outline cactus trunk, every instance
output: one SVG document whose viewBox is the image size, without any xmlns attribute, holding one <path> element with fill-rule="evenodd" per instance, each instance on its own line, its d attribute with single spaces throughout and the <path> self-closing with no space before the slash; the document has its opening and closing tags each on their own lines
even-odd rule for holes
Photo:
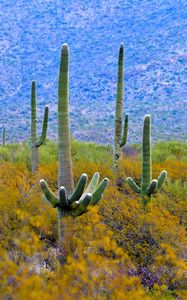
<svg viewBox="0 0 187 300">
<path fill-rule="evenodd" d="M 59 208 L 57 213 L 58 223 L 58 233 L 59 241 L 59 245 L 63 245 L 62 244 L 64 237 L 65 228 L 63 227 L 65 227 L 63 221 L 62 223 L 63 214 L 61 210 Z"/>
<path fill-rule="evenodd" d="M 143 132 L 142 151 L 143 151 L 142 156 L 142 177 L 141 194 L 143 195 L 147 193 L 147 190 L 149 186 L 152 179 L 152 170 L 151 151 L 151 139 L 150 116 L 146 116 L 144 121 Z"/>
<path fill-rule="evenodd" d="M 32 147 L 31 152 L 32 150 L 31 157 L 31 166 L 32 172 L 35 172 L 37 168 L 38 164 L 38 148 L 36 144 L 37 135 L 36 130 L 36 121 L 37 123 L 36 114 L 36 85 L 35 81 L 32 82 L 31 97 L 31 139 Z"/>
<path fill-rule="evenodd" d="M 43 122 L 42 133 L 38 141 L 37 132 L 37 122 L 36 103 L 36 85 L 35 81 L 32 81 L 31 96 L 31 153 L 31 169 L 33 174 L 36 171 L 38 166 L 39 160 L 38 148 L 45 143 L 47 131 L 48 123 L 48 108 L 46 105 L 45 109 Z"/>
<path fill-rule="evenodd" d="M 32 164 L 31 168 L 32 172 L 33 174 L 37 169 L 39 161 L 38 147 L 34 146 L 32 148 L 31 158 Z"/>
<path fill-rule="evenodd" d="M 124 126 L 123 133 L 122 132 L 122 127 L 123 123 L 122 119 L 123 115 L 123 108 L 124 88 L 124 47 L 123 43 L 121 43 L 119 51 L 118 64 L 118 73 L 117 90 L 116 101 L 115 122 L 114 142 L 113 161 L 113 168 L 114 174 L 118 175 L 119 173 L 119 165 L 122 153 L 122 147 L 126 144 L 128 132 L 128 115 L 125 116 Z"/>
<path fill-rule="evenodd" d="M 59 77 L 58 86 L 58 160 L 59 164 L 58 179 L 58 187 L 65 186 L 67 189 L 68 194 L 73 192 L 74 186 L 72 169 L 71 150 L 70 132 L 69 125 L 69 114 L 68 107 L 69 97 L 68 93 L 69 89 L 69 74 L 68 70 L 69 66 L 69 51 L 68 47 L 65 43 L 61 50 L 61 57 Z"/>
<path fill-rule="evenodd" d="M 73 230 L 72 225 L 74 225 L 74 219 L 71 223 L 71 227 L 68 225 L 70 225 L 69 222 L 70 221 L 65 211 L 62 212 L 59 208 L 58 211 L 57 215 L 58 223 L 58 251 L 60 252 L 58 256 L 59 259 L 62 264 L 65 262 L 68 255 L 71 251 L 71 246 L 72 228 Z"/>
<path fill-rule="evenodd" d="M 113 169 L 115 174 L 117 174 L 119 166 L 119 161 L 121 154 L 121 148 L 120 144 L 122 133 L 122 126 L 123 106 L 124 86 L 124 47 L 122 43 L 120 46 L 118 64 L 118 72 L 117 91 L 116 102 L 115 121 L 115 125 L 114 144 L 114 151 L 113 155 L 114 155 Z"/>
</svg>

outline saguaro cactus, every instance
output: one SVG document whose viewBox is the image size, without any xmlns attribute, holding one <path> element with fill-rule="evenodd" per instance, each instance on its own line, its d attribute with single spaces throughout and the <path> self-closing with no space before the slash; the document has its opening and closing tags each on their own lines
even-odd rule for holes
<svg viewBox="0 0 187 300">
<path fill-rule="evenodd" d="M 65 186 L 69 194 L 73 191 L 74 187 L 72 168 L 71 152 L 70 131 L 69 112 L 68 108 L 69 102 L 69 52 L 68 45 L 64 44 L 61 51 L 61 56 L 59 76 L 58 83 L 58 158 L 59 162 L 58 179 L 58 185 L 59 189 L 63 184 Z"/>
<path fill-rule="evenodd" d="M 102 180 L 100 184 L 98 184 L 99 180 L 99 175 L 97 171 L 93 176 L 88 186 L 84 192 L 87 181 L 87 174 L 82 174 L 75 189 L 73 193 L 68 196 L 68 194 L 65 187 L 63 186 L 60 187 L 58 193 L 59 195 L 57 196 L 50 190 L 45 180 L 40 180 L 40 184 L 46 200 L 55 208 L 57 208 L 58 214 L 58 233 L 60 245 L 63 240 L 64 230 L 62 222 L 62 218 L 68 216 L 77 217 L 83 214 L 88 211 L 88 206 L 92 206 L 96 205 L 101 198 L 104 191 L 108 184 L 109 180 L 106 178 Z"/>
<path fill-rule="evenodd" d="M 68 98 L 68 76 L 69 54 L 68 44 L 63 44 L 61 51 L 61 56 L 59 77 L 58 86 L 58 196 L 50 190 L 46 182 L 42 179 L 40 182 L 41 188 L 44 194 L 45 199 L 55 208 L 57 208 L 58 214 L 58 232 L 60 245 L 63 240 L 64 230 L 62 219 L 68 216 L 77 217 L 88 211 L 90 205 L 91 206 L 96 205 L 101 198 L 103 193 L 109 182 L 108 178 L 103 179 L 99 185 L 99 174 L 97 171 L 94 175 L 85 191 L 87 180 L 87 174 L 82 174 L 78 182 L 77 186 L 74 191 L 74 185 L 72 169 L 71 148 L 69 121 Z"/>
<path fill-rule="evenodd" d="M 2 136 L 2 145 L 4 146 L 6 143 L 6 130 L 4 126 Z"/>
<path fill-rule="evenodd" d="M 37 134 L 37 125 L 36 106 L 36 85 L 35 81 L 32 81 L 31 96 L 31 152 L 32 150 L 31 159 L 31 166 L 32 172 L 35 172 L 38 166 L 38 148 L 45 143 L 47 131 L 48 123 L 48 108 L 46 105 L 45 109 L 43 123 L 42 132 L 40 137 L 38 139 Z"/>
<path fill-rule="evenodd" d="M 128 115 L 125 117 L 123 133 L 122 132 L 122 126 L 123 108 L 124 88 L 124 47 L 123 43 L 121 43 L 119 51 L 118 66 L 118 73 L 117 90 L 116 101 L 115 122 L 114 145 L 113 158 L 113 169 L 115 174 L 119 173 L 118 172 L 119 166 L 119 161 L 121 156 L 122 148 L 126 143 L 127 139 L 128 129 Z"/>
<path fill-rule="evenodd" d="M 141 186 L 138 186 L 130 176 L 126 180 L 129 185 L 132 189 L 135 192 L 141 195 L 143 205 L 147 205 L 150 200 L 152 195 L 158 192 L 162 187 L 165 181 L 167 176 L 167 172 L 164 170 L 161 172 L 157 180 L 155 179 L 152 180 L 152 169 L 151 148 L 151 119 L 150 115 L 146 115 L 144 119 L 143 133 L 142 148 L 142 175 Z"/>
</svg>

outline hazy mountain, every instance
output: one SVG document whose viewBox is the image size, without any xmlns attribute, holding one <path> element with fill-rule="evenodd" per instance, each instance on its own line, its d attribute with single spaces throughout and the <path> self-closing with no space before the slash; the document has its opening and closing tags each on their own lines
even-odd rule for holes
<svg viewBox="0 0 187 300">
<path fill-rule="evenodd" d="M 0 38 L 0 112 L 1 118 L 0 127 L 6 126 L 8 130 L 7 134 L 11 140 L 18 138 L 22 140 L 29 137 L 30 111 L 30 86 L 33 79 L 37 80 L 38 98 L 39 130 L 41 128 L 41 119 L 46 103 L 50 108 L 50 119 L 49 134 L 53 139 L 56 135 L 57 121 L 56 117 L 57 103 L 57 83 L 60 48 L 62 43 L 67 42 L 71 50 L 70 71 L 70 89 L 71 121 L 72 133 L 77 138 L 107 143 L 112 141 L 113 131 L 116 86 L 118 49 L 121 41 L 125 42 L 125 93 L 124 110 L 130 114 L 130 131 L 129 138 L 130 142 L 136 142 L 140 140 L 144 114 L 148 113 L 152 114 L 154 139 L 174 139 L 183 140 L 187 138 L 186 129 L 187 115 L 185 109 L 187 98 L 185 94 L 185 63 L 187 59 L 185 52 L 187 37 L 185 29 L 185 1 L 139 0 L 92 1 L 82 0 L 72 1 L 36 0 L 30 1 L 22 0 L 0 0 L 0 21 L 1 25 Z"/>
</svg>

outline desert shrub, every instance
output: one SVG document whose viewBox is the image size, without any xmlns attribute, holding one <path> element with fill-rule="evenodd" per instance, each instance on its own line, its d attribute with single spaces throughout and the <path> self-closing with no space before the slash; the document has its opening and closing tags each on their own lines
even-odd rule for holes
<svg viewBox="0 0 187 300">
<path fill-rule="evenodd" d="M 67 219 L 67 232 L 65 236 L 67 244 L 70 243 L 70 253 L 65 264 L 61 266 L 58 260 L 58 251 L 56 247 L 56 241 L 54 229 L 56 230 L 54 210 L 42 203 L 40 205 L 40 194 L 35 187 L 25 201 L 25 205 L 14 207 L 17 222 L 11 245 L 9 249 L 3 245 L 1 247 L 1 272 L 0 276 L 1 282 L 1 299 L 10 298 L 16 295 L 14 299 L 24 299 L 28 294 L 30 299 L 41 299 L 42 296 L 46 299 L 57 299 L 61 298 L 70 299 L 107 299 L 110 293 L 110 299 L 114 299 L 120 295 L 125 294 L 127 298 L 130 295 L 139 299 L 149 299 L 141 286 L 140 280 L 135 276 L 131 276 L 127 273 L 134 267 L 127 254 L 118 246 L 113 238 L 112 233 L 100 219 L 99 214 L 94 209 L 87 214 L 75 220 L 71 219 Z M 54 237 L 51 241 L 49 236 Z"/>
<path fill-rule="evenodd" d="M 0 147 L 0 162 L 6 161 L 10 162 L 21 163 L 25 163 L 29 169 L 30 165 L 30 160 L 29 147 L 28 142 L 25 142 L 21 144 L 8 144 L 2 147 Z"/>
<path fill-rule="evenodd" d="M 47 142 L 46 147 L 42 147 L 40 152 L 41 162 L 39 169 L 34 175 L 31 174 L 28 159 L 29 150 L 26 146 L 21 152 L 20 146 L 5 145 L 4 159 L 0 163 L 0 299 L 7 299 L 101 299 L 177 299 L 185 299 L 187 294 L 186 286 L 186 230 L 187 226 L 186 209 L 186 164 L 182 159 L 171 160 L 166 158 L 164 162 L 155 162 L 153 168 L 154 177 L 164 168 L 168 171 L 169 177 L 162 192 L 155 196 L 145 211 L 142 209 L 139 197 L 133 194 L 126 185 L 120 190 L 114 186 L 115 179 L 111 171 L 112 159 L 107 147 L 81 143 L 76 147 L 77 141 L 73 142 L 73 164 L 75 183 L 82 173 L 87 173 L 90 178 L 95 171 L 99 171 L 102 178 L 106 176 L 110 177 L 110 185 L 99 205 L 98 210 L 94 209 L 77 219 L 68 218 L 64 221 L 66 226 L 65 241 L 69 254 L 61 265 L 59 249 L 57 245 L 57 229 L 56 210 L 42 201 L 42 195 L 39 185 L 39 179 L 44 178 L 55 192 L 57 189 L 57 148 L 55 143 Z M 140 157 L 125 157 L 122 162 L 121 176 L 124 178 L 130 175 L 140 181 L 141 167 Z M 0 148 L 0 158 L 2 153 Z"/>
<path fill-rule="evenodd" d="M 185 228 L 180 223 L 178 216 L 173 215 L 163 207 L 161 201 L 157 202 L 156 199 L 151 202 L 146 211 L 142 209 L 140 204 L 139 199 L 130 199 L 118 191 L 114 188 L 110 187 L 105 193 L 105 197 L 101 204 L 101 212 L 103 216 L 103 220 L 112 230 L 118 245 L 124 249 L 129 255 L 131 257 L 137 268 L 135 275 L 140 276 L 143 284 L 151 289 L 156 284 L 165 285 L 170 287 L 170 289 L 174 289 L 175 284 L 180 278 L 178 275 L 178 269 L 174 266 L 171 273 L 171 267 L 164 266 L 166 277 L 163 276 L 161 270 L 155 266 L 156 259 L 162 252 L 162 244 L 163 242 L 171 246 L 173 250 L 177 252 L 177 256 L 183 258 L 183 252 L 186 247 Z M 181 268 L 181 272 L 184 276 L 184 272 Z M 164 197 L 162 195 L 162 201 L 164 201 Z M 110 206 L 106 204 L 110 202 Z"/>
<path fill-rule="evenodd" d="M 187 143 L 178 142 L 174 141 L 170 141 L 172 142 L 162 142 L 156 143 L 153 147 L 152 151 L 153 159 L 154 162 L 164 162 L 165 160 L 169 160 L 182 161 L 187 162 Z"/>
</svg>

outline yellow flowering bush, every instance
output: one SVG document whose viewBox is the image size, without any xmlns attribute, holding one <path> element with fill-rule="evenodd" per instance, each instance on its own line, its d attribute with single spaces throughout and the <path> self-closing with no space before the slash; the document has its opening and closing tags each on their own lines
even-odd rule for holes
<svg viewBox="0 0 187 300">
<path fill-rule="evenodd" d="M 187 251 L 186 231 L 187 227 L 187 215 L 186 162 L 165 159 L 162 163 L 154 162 L 153 170 L 155 178 L 163 168 L 168 170 L 169 177 L 162 192 L 155 196 L 147 207 L 143 210 L 139 197 L 131 191 L 125 183 L 119 190 L 115 185 L 115 178 L 112 172 L 111 157 L 99 161 L 99 148 L 94 150 L 97 155 L 94 162 L 93 152 L 85 161 L 75 149 L 74 168 L 75 183 L 82 173 L 87 173 L 90 179 L 95 171 L 99 171 L 102 178 L 106 176 L 110 177 L 110 184 L 97 208 L 93 208 L 85 214 L 75 219 L 68 217 L 62 221 L 65 225 L 64 240 L 64 252 L 58 246 L 56 210 L 45 203 L 42 199 L 42 195 L 39 184 L 40 178 L 45 178 L 53 190 L 57 191 L 57 162 L 53 155 L 53 160 L 42 161 L 38 171 L 32 176 L 25 161 L 13 162 L 1 162 L 0 169 L 0 299 L 27 300 L 91 299 L 114 300 L 122 299 L 126 300 L 169 299 L 187 299 L 187 267 L 186 263 Z M 141 163 L 137 155 L 136 157 L 124 157 L 120 177 L 125 179 L 129 175 L 139 180 L 141 175 Z M 45 151 L 43 157 L 47 158 Z"/>
</svg>

